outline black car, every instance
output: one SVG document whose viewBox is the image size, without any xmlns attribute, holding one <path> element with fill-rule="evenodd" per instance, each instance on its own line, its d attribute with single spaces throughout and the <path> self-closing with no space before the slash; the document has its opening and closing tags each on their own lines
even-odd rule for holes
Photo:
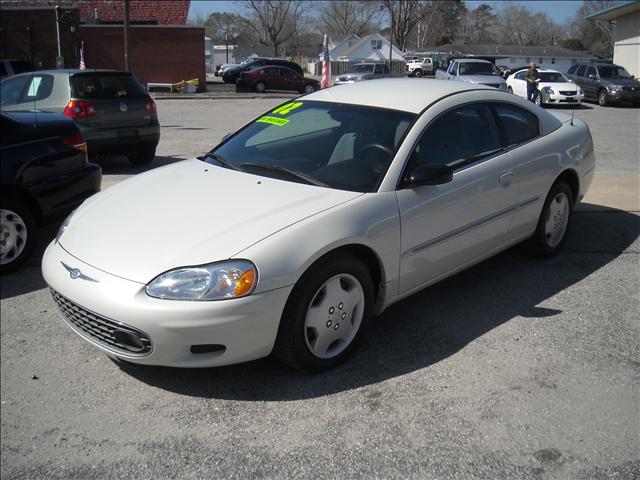
<svg viewBox="0 0 640 480">
<path fill-rule="evenodd" d="M 591 64 L 576 64 L 571 66 L 567 73 L 567 77 L 580 86 L 585 96 L 585 100 L 597 101 L 599 105 L 604 106 L 614 103 L 621 102 L 629 102 L 636 106 L 640 106 L 640 82 L 629 74 L 623 67 L 614 64 L 606 63 L 593 63 Z"/>
<path fill-rule="evenodd" d="M 0 205 L 0 272 L 4 273 L 15 270 L 29 255 L 36 242 L 40 227 L 61 220 L 83 202 L 87 198 L 100 190 L 102 173 L 100 166 L 88 162 L 85 139 L 74 122 L 61 114 L 29 112 L 1 112 L 0 117 L 0 126 L 2 133 L 0 140 L 0 184 L 2 195 Z"/>
<path fill-rule="evenodd" d="M 224 72 L 222 78 L 225 83 L 235 83 L 240 76 L 241 73 L 263 66 L 279 66 L 286 67 L 291 69 L 300 75 L 304 76 L 303 69 L 296 63 L 284 59 L 255 57 L 245 60 L 243 63 L 236 66 L 228 67 Z"/>
<path fill-rule="evenodd" d="M 90 158 L 110 154 L 124 154 L 135 165 L 149 164 L 153 159 L 160 136 L 160 128 L 155 103 L 137 79 L 130 72 L 100 70 L 61 69 L 57 70 L 45 70 L 11 76 L 0 82 L 0 102 L 4 110 L 19 111 L 33 111 L 61 113 L 75 121 L 86 139 Z"/>
</svg>

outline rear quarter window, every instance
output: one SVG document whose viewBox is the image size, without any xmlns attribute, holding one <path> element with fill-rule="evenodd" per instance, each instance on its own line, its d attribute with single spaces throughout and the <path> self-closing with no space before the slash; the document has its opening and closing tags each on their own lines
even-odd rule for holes
<svg viewBox="0 0 640 480">
<path fill-rule="evenodd" d="M 493 106 L 497 115 L 501 128 L 506 140 L 508 147 L 519 145 L 537 137 L 540 135 L 540 125 L 538 117 L 534 114 L 523 108 L 509 104 L 494 104 Z"/>
<path fill-rule="evenodd" d="M 72 94 L 74 98 L 86 99 L 135 98 L 142 97 L 146 95 L 145 89 L 134 77 L 129 75 L 97 74 L 84 74 L 71 77 Z"/>
</svg>

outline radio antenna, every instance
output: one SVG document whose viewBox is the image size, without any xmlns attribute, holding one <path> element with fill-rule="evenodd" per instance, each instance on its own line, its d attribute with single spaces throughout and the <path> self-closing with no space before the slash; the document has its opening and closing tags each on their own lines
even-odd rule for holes
<svg viewBox="0 0 640 480">
<path fill-rule="evenodd" d="M 570 121 L 571 126 L 574 126 L 573 119 L 574 121 L 575 105 L 574 103 L 572 106 L 572 110 L 571 123 Z"/>
</svg>

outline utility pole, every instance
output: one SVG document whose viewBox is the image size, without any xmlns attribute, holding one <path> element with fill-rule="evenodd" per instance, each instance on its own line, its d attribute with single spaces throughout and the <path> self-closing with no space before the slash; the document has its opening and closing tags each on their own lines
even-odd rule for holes
<svg viewBox="0 0 640 480">
<path fill-rule="evenodd" d="M 225 31 L 225 38 L 226 56 L 226 62 L 224 63 L 229 63 L 229 50 L 228 35 L 228 31 Z M 213 48 L 213 41 L 212 43 L 212 50 Z M 212 52 L 212 57 L 213 55 L 213 50 Z"/>
<path fill-rule="evenodd" d="M 57 52 L 58 54 L 56 58 L 56 69 L 64 69 L 64 59 L 62 55 L 61 43 L 60 22 L 60 6 L 56 4 L 55 9 L 56 26 L 57 40 Z"/>
<path fill-rule="evenodd" d="M 130 33 L 129 12 L 129 0 L 124 0 L 124 53 L 125 67 L 126 71 L 131 71 L 131 37 Z"/>
</svg>

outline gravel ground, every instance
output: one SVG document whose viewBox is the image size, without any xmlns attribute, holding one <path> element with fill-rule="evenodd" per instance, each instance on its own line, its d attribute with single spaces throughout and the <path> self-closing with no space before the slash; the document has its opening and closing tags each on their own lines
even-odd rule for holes
<svg viewBox="0 0 640 480">
<path fill-rule="evenodd" d="M 640 221 L 637 210 L 614 210 L 588 199 L 576 214 L 565 252 L 551 260 L 533 260 L 517 247 L 392 306 L 374 321 L 359 351 L 343 367 L 319 376 L 303 376 L 270 359 L 224 368 L 197 370 L 120 367 L 78 338 L 61 320 L 41 278 L 39 263 L 45 240 L 32 260 L 18 273 L 1 278 L 1 474 L 3 479 L 325 478 L 614 479 L 640 478 L 640 357 L 639 353 Z M 164 100 L 157 102 L 163 130 L 154 167 L 202 154 L 229 132 L 283 100 Z M 638 109 L 588 106 L 574 112 L 589 123 L 593 134 L 600 178 L 637 179 L 639 166 Z M 105 187 L 137 172 L 121 157 L 105 161 Z M 43 236 L 49 240 L 56 230 L 52 226 Z"/>
</svg>

